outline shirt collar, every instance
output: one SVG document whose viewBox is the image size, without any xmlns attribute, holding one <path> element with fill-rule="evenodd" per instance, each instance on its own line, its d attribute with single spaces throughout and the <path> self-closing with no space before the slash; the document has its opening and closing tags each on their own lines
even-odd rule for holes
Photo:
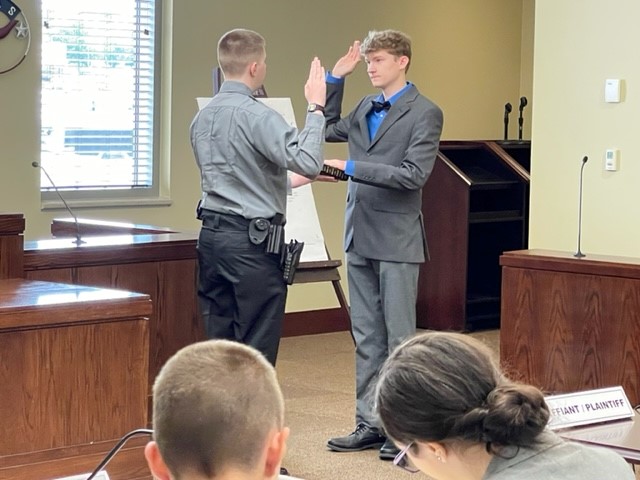
<svg viewBox="0 0 640 480">
<path fill-rule="evenodd" d="M 223 82 L 220 88 L 219 93 L 238 93 L 245 94 L 252 97 L 253 92 L 250 87 L 243 83 L 238 81 L 228 80 Z"/>
<path fill-rule="evenodd" d="M 405 86 L 399 91 L 397 92 L 388 99 L 386 100 L 392 105 L 413 85 L 411 82 L 407 82 Z M 386 101 L 385 100 L 383 94 L 381 93 L 377 98 L 376 100 L 382 102 Z"/>
</svg>

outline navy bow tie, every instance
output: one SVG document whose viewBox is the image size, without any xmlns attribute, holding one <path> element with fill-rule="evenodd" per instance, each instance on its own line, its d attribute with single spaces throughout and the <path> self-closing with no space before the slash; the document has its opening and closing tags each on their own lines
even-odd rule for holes
<svg viewBox="0 0 640 480">
<path fill-rule="evenodd" d="M 372 108 L 374 112 L 378 113 L 384 110 L 384 111 L 388 111 L 391 107 L 391 105 L 389 101 L 381 102 L 374 100 L 372 100 Z"/>
</svg>

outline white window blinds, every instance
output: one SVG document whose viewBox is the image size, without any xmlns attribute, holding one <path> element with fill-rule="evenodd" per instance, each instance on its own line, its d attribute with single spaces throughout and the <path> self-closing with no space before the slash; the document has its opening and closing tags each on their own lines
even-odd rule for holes
<svg viewBox="0 0 640 480">
<path fill-rule="evenodd" d="M 156 15 L 154 0 L 42 0 L 43 29 L 42 34 L 41 163 L 61 190 L 102 190 L 143 189 L 152 187 L 154 179 L 154 56 Z M 41 185 L 43 191 L 51 190 L 51 185 L 43 174 Z"/>
</svg>

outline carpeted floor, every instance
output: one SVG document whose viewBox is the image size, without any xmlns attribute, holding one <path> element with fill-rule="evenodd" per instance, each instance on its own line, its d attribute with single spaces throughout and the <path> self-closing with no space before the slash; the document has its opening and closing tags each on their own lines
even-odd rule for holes
<svg viewBox="0 0 640 480">
<path fill-rule="evenodd" d="M 283 463 L 291 475 L 307 480 L 359 479 L 376 480 L 402 479 L 409 480 L 412 476 L 388 462 L 379 460 L 377 450 L 349 453 L 331 452 L 326 447 L 326 442 L 330 437 L 349 434 L 354 428 L 354 406 L 355 402 L 354 383 L 354 352 L 352 340 L 348 332 L 284 338 L 281 343 L 277 369 L 286 404 L 286 422 L 291 430 L 287 454 Z M 499 354 L 499 330 L 492 330 L 470 334 L 485 342 Z M 640 480 L 640 468 L 635 479 Z"/>
<path fill-rule="evenodd" d="M 292 431 L 288 445 L 289 449 L 283 464 L 292 475 L 308 480 L 325 480 L 339 478 L 386 480 L 390 478 L 406 479 L 408 474 L 388 462 L 379 460 L 377 450 L 349 453 L 331 452 L 325 446 L 330 437 L 349 434 L 354 428 L 355 389 L 354 362 L 354 349 L 351 337 L 348 332 L 284 338 L 281 343 L 277 366 L 278 375 L 286 400 L 286 422 Z M 497 350 L 499 332 L 495 330 L 471 334 L 482 339 Z"/>
</svg>

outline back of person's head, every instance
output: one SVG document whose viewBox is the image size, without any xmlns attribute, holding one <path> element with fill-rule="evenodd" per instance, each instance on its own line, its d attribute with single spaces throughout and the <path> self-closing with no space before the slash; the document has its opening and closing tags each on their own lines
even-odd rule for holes
<svg viewBox="0 0 640 480">
<path fill-rule="evenodd" d="M 182 349 L 167 361 L 156 378 L 153 390 L 153 414 L 154 448 L 173 478 L 212 478 L 229 470 L 251 471 L 262 467 L 260 463 L 273 440 L 277 449 L 283 447 L 280 457 L 272 460 L 272 469 L 277 474 L 288 430 L 283 427 L 284 415 L 284 402 L 273 367 L 258 351 L 246 345 L 224 340 L 211 340 L 190 345 Z M 150 465 L 149 455 L 155 452 L 145 452 Z"/>
<path fill-rule="evenodd" d="M 386 433 L 395 440 L 404 445 L 417 441 L 465 445 L 484 444 L 490 453 L 499 453 L 501 446 L 530 446 L 536 442 L 536 437 L 544 430 L 549 418 L 549 411 L 541 391 L 534 387 L 511 382 L 502 373 L 490 349 L 481 342 L 463 334 L 438 332 L 430 332 L 415 336 L 401 344 L 390 356 L 382 368 L 376 392 L 377 410 Z"/>
<path fill-rule="evenodd" d="M 238 77 L 242 75 L 250 64 L 254 62 L 260 61 L 265 54 L 266 43 L 264 38 L 256 32 L 245 29 L 235 29 L 226 33 L 220 38 L 217 48 L 218 62 L 221 69 L 226 77 Z"/>
<path fill-rule="evenodd" d="M 361 43 L 360 52 L 362 56 L 383 50 L 388 52 L 396 57 L 406 56 L 409 60 L 406 67 L 405 72 L 409 70 L 412 54 L 410 37 L 402 32 L 394 30 L 383 30 L 381 31 L 370 31 Z"/>
</svg>

